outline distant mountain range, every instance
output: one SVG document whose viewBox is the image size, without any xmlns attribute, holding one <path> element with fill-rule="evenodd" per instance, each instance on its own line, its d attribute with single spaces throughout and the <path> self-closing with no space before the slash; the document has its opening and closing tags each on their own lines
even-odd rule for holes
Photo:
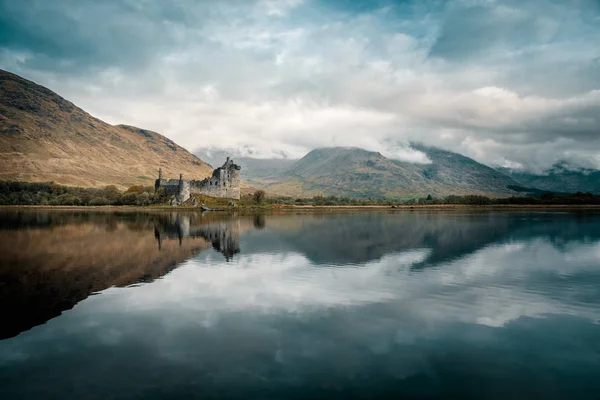
<svg viewBox="0 0 600 400">
<path fill-rule="evenodd" d="M 339 147 L 315 149 L 299 160 L 281 159 L 255 159 L 247 157 L 236 157 L 235 161 L 242 166 L 242 177 L 252 186 L 265 188 L 268 192 L 280 195 L 299 196 L 331 195 L 352 197 L 395 198 L 432 195 L 441 196 L 452 194 L 476 194 L 494 196 L 506 196 L 516 194 L 510 187 L 519 185 L 513 179 L 493 169 L 464 156 L 436 148 L 413 144 L 414 149 L 424 152 L 432 162 L 428 164 L 416 164 L 389 159 L 379 153 L 357 148 L 347 148 Z M 210 162 L 211 157 L 223 158 L 219 152 L 202 150 L 195 153 Z"/>
<path fill-rule="evenodd" d="M 244 156 L 235 156 L 235 151 L 201 149 L 195 152 L 200 157 L 213 165 L 229 155 L 234 155 L 236 163 L 242 166 L 242 177 L 251 187 L 264 189 L 273 194 L 295 196 L 331 195 L 355 197 L 405 197 L 433 195 L 433 196 L 479 194 L 495 197 L 540 192 L 568 193 L 583 192 L 600 193 L 600 171 L 591 169 L 576 169 L 564 162 L 558 163 L 544 174 L 535 174 L 524 171 L 499 167 L 492 168 L 460 154 L 436 148 L 413 143 L 411 148 L 424 152 L 430 160 L 431 164 L 414 164 L 386 158 L 379 153 L 357 148 L 338 147 L 315 149 L 300 159 L 260 159 Z"/>
<path fill-rule="evenodd" d="M 539 189 L 544 191 L 573 193 L 578 192 L 588 192 L 600 194 L 600 171 L 591 169 L 579 168 L 574 168 L 565 162 L 559 162 L 543 174 L 533 174 L 525 171 L 499 167 L 495 169 L 505 174 L 518 182 L 521 186 Z"/>
<path fill-rule="evenodd" d="M 135 185 L 152 185 L 157 176 L 157 171 L 160 166 L 165 176 L 176 178 L 182 172 L 184 176 L 200 178 L 211 175 L 212 169 L 206 163 L 169 139 L 155 132 L 124 125 L 113 126 L 95 118 L 50 90 L 6 71 L 0 70 L 0 180 L 23 181 L 49 181 L 72 186 L 98 187 L 112 184 L 123 187 Z"/>
</svg>

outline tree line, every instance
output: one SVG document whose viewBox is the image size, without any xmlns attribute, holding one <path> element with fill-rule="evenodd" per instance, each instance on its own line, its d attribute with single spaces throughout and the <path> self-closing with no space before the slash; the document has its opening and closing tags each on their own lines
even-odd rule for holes
<svg viewBox="0 0 600 400">
<path fill-rule="evenodd" d="M 169 198 L 161 187 L 157 192 L 152 186 L 132 186 L 123 191 L 112 185 L 101 188 L 90 188 L 74 187 L 59 185 L 52 182 L 42 183 L 0 181 L 0 205 L 50 205 L 87 206 L 122 205 L 135 205 L 142 206 L 165 203 Z"/>
<path fill-rule="evenodd" d="M 161 187 L 155 192 L 154 187 L 138 185 L 132 186 L 125 190 L 119 190 L 116 186 L 112 185 L 101 188 L 84 188 L 59 185 L 52 182 L 42 183 L 0 181 L 0 205 L 53 205 L 86 206 L 124 205 L 146 206 L 156 204 L 166 204 L 170 198 Z M 452 204 L 475 205 L 600 205 L 600 195 L 580 192 L 572 194 L 540 192 L 524 196 L 515 196 L 504 198 L 493 198 L 477 195 L 435 197 L 431 195 L 406 199 L 353 198 L 349 197 L 325 196 L 315 196 L 311 198 L 276 197 L 267 197 L 264 191 L 259 190 L 252 194 L 243 195 L 240 201 L 240 205 L 265 204 L 312 206 L 365 206 L 374 205 L 383 206 L 406 205 L 437 205 Z"/>
<path fill-rule="evenodd" d="M 571 194 L 556 194 L 544 192 L 523 196 L 514 196 L 503 198 L 492 198 L 480 195 L 451 195 L 443 197 L 435 197 L 431 195 L 407 199 L 395 199 L 357 198 L 330 196 L 316 196 L 309 198 L 276 197 L 270 198 L 260 197 L 262 202 L 269 204 L 310 206 L 367 206 L 372 205 L 383 206 L 406 205 L 445 205 L 449 204 L 472 205 L 600 205 L 600 195 L 580 192 Z M 256 200 L 256 196 L 252 196 L 252 200 Z M 250 194 L 247 199 L 250 200 Z"/>
</svg>

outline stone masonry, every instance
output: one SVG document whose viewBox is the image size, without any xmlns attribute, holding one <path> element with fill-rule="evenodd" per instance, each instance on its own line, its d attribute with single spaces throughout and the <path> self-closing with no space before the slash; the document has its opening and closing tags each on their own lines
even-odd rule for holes
<svg viewBox="0 0 600 400">
<path fill-rule="evenodd" d="M 201 180 L 184 180 L 182 175 L 177 179 L 163 179 L 162 172 L 160 168 L 158 178 L 155 182 L 155 189 L 163 188 L 168 195 L 175 196 L 175 203 L 180 204 L 188 200 L 192 194 L 200 194 L 217 198 L 240 199 L 240 172 L 241 167 L 237 165 L 228 157 L 225 163 L 220 167 L 214 170 L 211 177 Z"/>
</svg>

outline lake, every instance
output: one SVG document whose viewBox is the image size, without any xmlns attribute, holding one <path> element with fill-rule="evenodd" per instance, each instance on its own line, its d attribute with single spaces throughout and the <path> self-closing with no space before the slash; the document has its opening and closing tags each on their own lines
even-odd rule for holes
<svg viewBox="0 0 600 400">
<path fill-rule="evenodd" d="M 41 211 L 14 209 L 0 212 L 0 399 L 83 399 L 128 398 L 317 399 L 381 398 L 600 399 L 600 212 L 395 211 L 330 213 L 283 213 L 279 215 L 220 215 L 216 213 L 173 212 Z"/>
</svg>

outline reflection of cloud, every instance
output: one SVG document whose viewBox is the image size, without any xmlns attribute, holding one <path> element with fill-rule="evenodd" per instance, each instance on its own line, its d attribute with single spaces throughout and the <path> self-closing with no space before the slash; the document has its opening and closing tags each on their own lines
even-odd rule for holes
<svg viewBox="0 0 600 400">
<path fill-rule="evenodd" d="M 421 319 L 434 323 L 460 321 L 491 326 L 502 326 L 523 316 L 538 317 L 548 314 L 575 315 L 600 322 L 599 310 L 585 305 L 585 297 L 597 291 L 594 287 L 580 284 L 578 278 L 585 277 L 593 282 L 600 260 L 600 242 L 568 245 L 561 250 L 544 240 L 532 240 L 489 246 L 465 258 L 417 271 L 410 268 L 429 257 L 430 249 L 422 249 L 387 255 L 378 261 L 344 267 L 329 265 L 316 266 L 302 255 L 295 253 L 272 254 L 262 253 L 243 255 L 225 268 L 220 260 L 210 255 L 190 261 L 164 279 L 135 289 L 119 289 L 97 305 L 111 309 L 127 309 L 132 312 L 144 312 L 150 310 L 175 310 L 181 317 L 191 310 L 199 319 L 202 314 L 207 325 L 213 325 L 222 313 L 241 312 L 265 313 L 296 312 L 308 313 L 318 309 L 386 303 L 401 308 L 410 303 L 410 311 Z M 559 292 L 556 285 L 560 280 L 564 282 Z M 577 280 L 572 286 L 567 283 Z"/>
<path fill-rule="evenodd" d="M 598 328 L 582 321 L 599 322 L 600 310 L 597 305 L 600 276 L 600 242 L 569 242 L 558 247 L 545 240 L 533 239 L 488 246 L 462 258 L 414 269 L 430 257 L 431 248 L 392 253 L 373 261 L 352 265 L 315 264 L 300 253 L 244 253 L 227 263 L 220 254 L 211 251 L 189 261 L 160 280 L 136 287 L 112 288 L 87 299 L 59 317 L 9 340 L 0 342 L 0 364 L 5 372 L 22 362 L 52 365 L 58 354 L 62 362 L 73 369 L 69 378 L 50 382 L 44 389 L 57 390 L 64 385 L 110 375 L 127 374 L 127 389 L 148 388 L 148 371 L 160 377 L 163 387 L 216 388 L 222 392 L 237 387 L 289 386 L 291 381 L 307 393 L 314 387 L 327 384 L 345 388 L 359 376 L 366 376 L 359 388 L 367 391 L 374 382 L 398 382 L 405 377 L 427 378 L 436 394 L 439 371 L 454 370 L 456 363 L 466 363 L 462 370 L 482 377 L 482 382 L 498 382 L 488 374 L 518 364 L 543 376 L 560 361 L 569 366 L 586 358 L 586 349 Z M 543 317 L 549 314 L 579 317 L 564 325 L 562 318 L 526 320 L 521 317 Z M 81 364 L 80 354 L 95 362 Z M 558 342 L 567 352 L 552 351 Z M 527 359 L 532 350 L 536 352 L 536 360 Z M 508 368 L 507 373 L 522 373 Z M 225 386 L 234 379 L 237 385 Z"/>
<path fill-rule="evenodd" d="M 489 246 L 466 258 L 443 265 L 436 269 L 422 271 L 421 280 L 431 286 L 440 285 L 450 295 L 454 307 L 449 308 L 437 302 L 424 307 L 424 312 L 432 319 L 444 318 L 445 313 L 450 312 L 450 317 L 456 320 L 492 326 L 502 326 L 521 317 L 540 317 L 546 314 L 558 314 L 575 315 L 595 321 L 600 321 L 600 314 L 596 307 L 587 307 L 577 298 L 584 288 L 579 281 L 572 285 L 567 284 L 581 275 L 587 276 L 600 273 L 598 266 L 600 262 L 600 242 L 592 243 L 572 243 L 563 250 L 558 249 L 546 240 L 533 240 Z M 558 291 L 556 285 L 558 280 L 564 280 Z"/>
<path fill-rule="evenodd" d="M 206 265 L 198 261 L 190 261 L 156 286 L 143 286 L 136 291 L 137 303 L 141 308 L 168 307 L 176 304 L 180 307 L 191 308 L 197 311 L 258 311 L 281 310 L 289 312 L 305 310 L 315 307 L 327 307 L 347 305 L 355 305 L 392 300 L 396 296 L 384 288 L 381 281 L 387 274 L 399 269 L 408 270 L 410 266 L 425 259 L 430 251 L 424 249 L 389 255 L 377 262 L 346 268 L 341 268 L 331 265 L 322 265 L 315 268 L 308 259 L 298 253 L 269 254 L 263 253 L 243 255 L 225 268 L 221 264 Z M 157 297 L 156 290 L 163 295 Z"/>
</svg>

